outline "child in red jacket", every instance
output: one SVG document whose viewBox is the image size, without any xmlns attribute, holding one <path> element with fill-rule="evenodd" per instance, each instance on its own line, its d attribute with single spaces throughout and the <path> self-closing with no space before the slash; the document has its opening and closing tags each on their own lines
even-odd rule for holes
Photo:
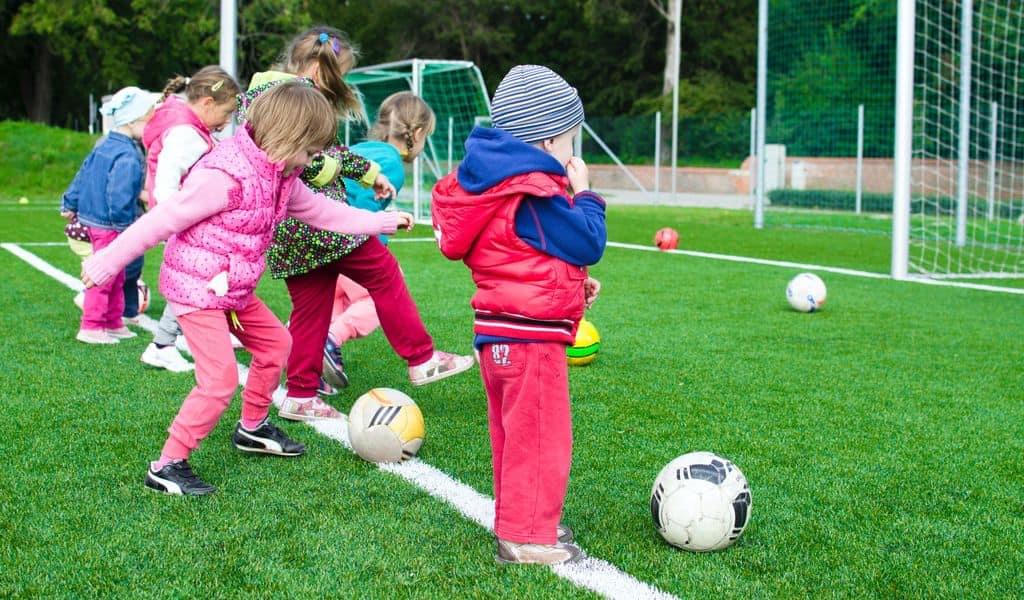
<svg viewBox="0 0 1024 600">
<path fill-rule="evenodd" d="M 466 142 L 467 155 L 457 170 L 438 182 L 433 192 L 432 212 L 435 234 L 445 257 L 464 260 L 478 288 L 470 303 L 475 311 L 474 333 L 487 399 L 493 463 L 497 557 L 500 562 L 554 564 L 577 560 L 582 554 L 572 542 L 572 531 L 560 523 L 573 449 L 565 348 L 572 344 L 579 321 L 598 293 L 599 283 L 588 276 L 586 267 L 599 261 L 606 243 L 605 202 L 589 188 L 588 170 L 582 159 L 572 156 L 572 143 L 585 116 L 577 91 L 549 68 L 533 65 L 514 66 L 501 82 L 492 100 L 493 129 L 476 127 Z"/>
</svg>

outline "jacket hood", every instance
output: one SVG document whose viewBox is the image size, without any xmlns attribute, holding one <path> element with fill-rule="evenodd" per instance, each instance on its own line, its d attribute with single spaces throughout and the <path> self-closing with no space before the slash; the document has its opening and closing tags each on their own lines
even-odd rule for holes
<svg viewBox="0 0 1024 600">
<path fill-rule="evenodd" d="M 509 202 L 517 203 L 527 196 L 550 197 L 564 193 L 567 183 L 564 167 L 550 155 L 499 130 L 479 127 L 474 129 L 466 143 L 467 154 L 457 170 L 440 180 L 434 187 L 431 208 L 435 232 L 442 254 L 451 259 L 462 259 L 472 248 L 477 239 L 498 211 L 507 208 Z"/>
<path fill-rule="evenodd" d="M 566 176 L 565 168 L 551 155 L 499 129 L 479 127 L 473 129 L 465 144 L 466 154 L 458 168 L 458 180 L 463 189 L 472 193 L 481 193 L 514 176 L 529 173 L 537 172 L 560 176 Z"/>
</svg>

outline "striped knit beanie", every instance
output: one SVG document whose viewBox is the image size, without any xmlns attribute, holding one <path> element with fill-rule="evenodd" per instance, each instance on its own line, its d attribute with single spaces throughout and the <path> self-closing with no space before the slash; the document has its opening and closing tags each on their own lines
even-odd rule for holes
<svg viewBox="0 0 1024 600">
<path fill-rule="evenodd" d="M 493 97 L 491 111 L 493 125 L 526 143 L 531 144 L 552 138 L 577 126 L 584 120 L 584 109 L 576 89 L 572 87 L 560 76 L 546 67 L 535 65 L 519 65 L 512 68 L 499 85 Z"/>
</svg>

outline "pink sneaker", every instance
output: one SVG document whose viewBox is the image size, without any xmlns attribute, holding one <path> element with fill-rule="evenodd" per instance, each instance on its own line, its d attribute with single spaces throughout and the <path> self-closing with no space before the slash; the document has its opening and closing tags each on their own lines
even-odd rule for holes
<svg viewBox="0 0 1024 600">
<path fill-rule="evenodd" d="M 439 351 L 435 351 L 432 357 L 423 364 L 409 367 L 409 375 L 412 385 L 421 386 L 458 374 L 471 368 L 475 362 L 472 355 L 456 355 Z"/>
<path fill-rule="evenodd" d="M 137 334 L 133 332 L 123 325 L 122 327 L 114 329 L 106 329 L 106 333 L 111 337 L 118 339 L 129 339 L 137 337 Z"/>
<path fill-rule="evenodd" d="M 284 419 L 296 421 L 304 421 L 320 419 L 340 419 L 343 415 L 333 407 L 318 398 L 299 399 L 288 396 L 287 395 L 279 410 L 279 416 Z"/>
<path fill-rule="evenodd" d="M 76 340 L 89 344 L 114 344 L 119 343 L 119 339 L 113 337 L 108 334 L 107 331 L 100 329 L 80 329 L 76 336 Z"/>
</svg>

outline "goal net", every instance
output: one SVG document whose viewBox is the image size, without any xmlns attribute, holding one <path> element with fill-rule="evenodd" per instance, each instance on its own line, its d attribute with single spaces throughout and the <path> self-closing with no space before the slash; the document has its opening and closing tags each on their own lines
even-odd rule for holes
<svg viewBox="0 0 1024 600">
<path fill-rule="evenodd" d="M 1024 73 L 1024 7 L 1019 0 L 987 0 L 982 2 L 938 0 L 915 1 L 912 140 L 906 273 L 942 278 L 999 278 L 1024 277 Z"/>
<path fill-rule="evenodd" d="M 399 205 L 410 208 L 418 221 L 429 220 L 429 191 L 434 182 L 448 172 L 464 156 L 464 143 L 473 127 L 479 123 L 488 124 L 490 119 L 489 100 L 484 82 L 478 68 L 470 61 L 412 59 L 397 62 L 375 65 L 354 69 L 345 79 L 361 93 L 371 124 L 375 120 L 378 107 L 387 96 L 400 91 L 411 91 L 425 100 L 435 112 L 437 119 L 436 127 L 420 157 L 414 162 L 406 184 L 397 201 Z M 366 127 L 350 122 L 346 127 L 348 142 L 354 144 L 365 139 Z"/>
</svg>

